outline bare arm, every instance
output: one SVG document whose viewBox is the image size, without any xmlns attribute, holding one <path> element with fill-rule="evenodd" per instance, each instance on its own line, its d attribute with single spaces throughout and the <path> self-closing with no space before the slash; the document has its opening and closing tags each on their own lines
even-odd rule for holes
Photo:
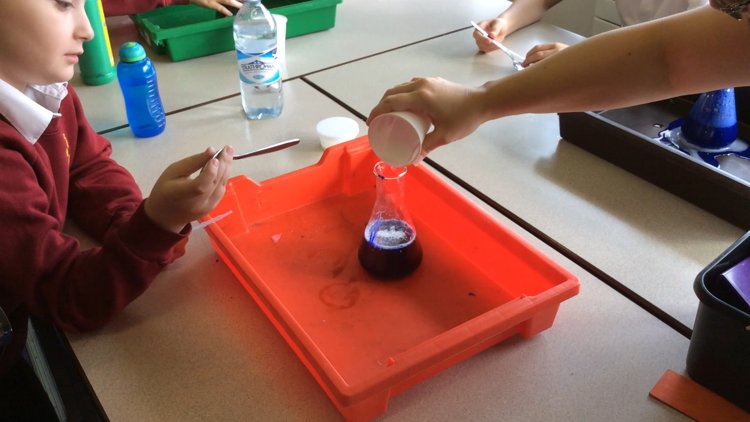
<svg viewBox="0 0 750 422">
<path fill-rule="evenodd" d="M 206 8 L 213 9 L 227 16 L 231 16 L 233 14 L 225 7 L 230 6 L 235 8 L 239 8 L 243 5 L 237 0 L 102 0 L 103 9 L 106 16 L 117 16 L 141 13 L 160 7 L 164 7 L 172 5 L 185 4 L 192 3 Z"/>
<path fill-rule="evenodd" d="M 581 111 L 627 106 L 685 94 L 750 84 L 750 26 L 745 22 L 736 21 L 708 6 L 662 20 L 606 33 L 567 49 L 564 55 L 558 54 L 521 73 L 487 84 L 485 96 L 490 119 L 512 114 Z"/>
<path fill-rule="evenodd" d="M 750 85 L 750 27 L 747 21 L 739 22 L 709 7 L 705 7 L 657 21 L 613 31 L 588 39 L 525 70 L 477 88 L 463 86 L 440 79 L 416 79 L 388 90 L 380 103 L 371 111 L 370 119 L 381 113 L 394 110 L 409 110 L 424 113 L 432 119 L 435 129 L 425 140 L 423 147 L 424 154 L 441 145 L 463 138 L 487 120 L 518 114 L 581 111 L 621 107 L 691 93 L 703 92 L 725 87 Z"/>
<path fill-rule="evenodd" d="M 507 35 L 514 32 L 519 29 L 538 21 L 543 17 L 547 10 L 559 3 L 561 0 L 515 0 L 512 5 L 497 17 L 503 18 L 507 25 Z"/>
</svg>

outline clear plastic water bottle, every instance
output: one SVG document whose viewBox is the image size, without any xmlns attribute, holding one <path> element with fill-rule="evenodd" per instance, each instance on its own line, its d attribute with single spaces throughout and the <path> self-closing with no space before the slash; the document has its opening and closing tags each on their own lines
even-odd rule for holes
<svg viewBox="0 0 750 422">
<path fill-rule="evenodd" d="M 248 119 L 259 119 L 279 117 L 283 108 L 283 100 L 281 70 L 277 54 L 277 32 L 276 23 L 272 15 L 262 4 L 260 0 L 246 0 L 234 19 L 233 30 L 238 62 L 243 109 Z"/>
<path fill-rule="evenodd" d="M 126 108 L 127 119 L 134 136 L 143 138 L 155 136 L 164 131 L 166 119 L 158 88 L 156 73 L 152 63 L 146 55 L 144 48 L 136 42 L 125 42 L 119 50 L 120 61 L 117 66 L 117 75 L 124 99 Z"/>
</svg>

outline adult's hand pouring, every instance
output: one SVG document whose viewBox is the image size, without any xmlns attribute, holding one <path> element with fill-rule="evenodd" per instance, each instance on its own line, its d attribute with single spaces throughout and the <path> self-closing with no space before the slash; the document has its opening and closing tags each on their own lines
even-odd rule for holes
<svg viewBox="0 0 750 422">
<path fill-rule="evenodd" d="M 368 123 L 382 113 L 393 111 L 407 111 L 428 116 L 435 128 L 424 140 L 421 152 L 424 156 L 436 148 L 467 136 L 485 121 L 518 114 L 573 112 L 619 108 L 689 94 L 710 91 L 732 86 L 750 86 L 750 28 L 746 4 L 739 15 L 741 21 L 720 11 L 715 1 L 711 5 L 661 19 L 612 31 L 587 39 L 524 70 L 484 84 L 480 87 L 468 87 L 437 78 L 417 78 L 388 90 L 371 112 Z"/>
<path fill-rule="evenodd" d="M 386 91 L 380 102 L 372 110 L 367 120 L 368 126 L 374 118 L 384 113 L 395 111 L 411 111 L 421 113 L 429 117 L 434 129 L 425 135 L 420 156 L 416 162 L 421 161 L 425 156 L 438 147 L 460 139 L 471 133 L 485 120 L 483 116 L 485 108 L 480 102 L 483 88 L 473 88 L 451 82 L 441 78 L 415 78 L 410 81 L 394 87 Z"/>
</svg>

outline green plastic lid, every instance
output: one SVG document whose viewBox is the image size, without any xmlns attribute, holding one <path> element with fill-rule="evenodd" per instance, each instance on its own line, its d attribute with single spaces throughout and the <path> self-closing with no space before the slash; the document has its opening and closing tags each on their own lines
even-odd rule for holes
<svg viewBox="0 0 750 422">
<path fill-rule="evenodd" d="M 137 62 L 146 58 L 146 54 L 144 48 L 140 44 L 136 42 L 131 41 L 123 43 L 119 50 L 119 56 L 121 61 L 128 62 Z"/>
</svg>

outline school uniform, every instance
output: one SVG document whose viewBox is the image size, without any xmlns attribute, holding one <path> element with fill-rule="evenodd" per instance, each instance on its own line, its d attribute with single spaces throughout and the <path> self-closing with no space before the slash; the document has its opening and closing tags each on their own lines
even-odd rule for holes
<svg viewBox="0 0 750 422">
<path fill-rule="evenodd" d="M 14 329 L 12 342 L 0 359 L 0 397 L 11 393 L 2 391 L 6 374 L 18 372 L 19 365 L 27 365 L 22 357 L 29 313 L 64 330 L 78 332 L 102 327 L 149 286 L 155 277 L 173 258 L 173 248 L 189 233 L 189 224 L 180 235 L 158 227 L 145 213 L 141 193 L 131 174 L 112 160 L 110 143 L 91 128 L 86 119 L 78 97 L 67 83 L 29 87 L 22 93 L 0 79 L 0 233 L 0 305 L 9 317 Z M 98 242 L 102 245 L 83 252 L 76 238 L 62 232 L 68 218 Z"/>
<path fill-rule="evenodd" d="M 189 0 L 102 0 L 102 6 L 106 16 L 114 16 L 127 15 L 141 13 L 160 7 L 163 7 L 172 5 L 189 4 Z"/>
</svg>

